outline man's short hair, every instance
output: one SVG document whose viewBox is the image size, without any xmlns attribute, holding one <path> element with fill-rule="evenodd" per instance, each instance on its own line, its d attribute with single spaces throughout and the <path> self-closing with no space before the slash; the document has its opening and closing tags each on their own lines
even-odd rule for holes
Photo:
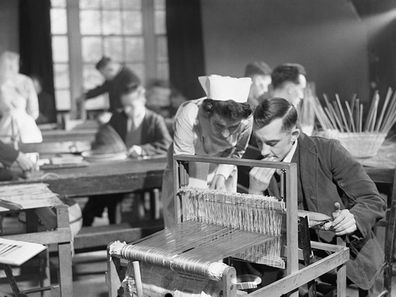
<svg viewBox="0 0 396 297">
<path fill-rule="evenodd" d="M 272 70 L 269 66 L 269 65 L 264 62 L 260 61 L 256 61 L 246 65 L 245 70 L 245 77 L 251 77 L 255 75 L 271 75 Z"/>
<path fill-rule="evenodd" d="M 281 86 L 286 82 L 291 82 L 295 84 L 299 84 L 299 75 L 303 75 L 306 76 L 306 72 L 304 67 L 302 65 L 294 63 L 288 63 L 277 66 L 274 70 L 271 75 L 272 83 L 273 88 L 275 89 Z"/>
<path fill-rule="evenodd" d="M 104 56 L 96 63 L 95 68 L 98 70 L 100 70 L 107 66 L 110 62 L 112 62 L 111 58 Z"/>
<path fill-rule="evenodd" d="M 288 101 L 286 99 L 280 98 L 263 99 L 262 102 L 259 97 L 260 104 L 256 108 L 253 115 L 254 119 L 254 130 L 263 128 L 269 124 L 274 120 L 280 118 L 283 120 L 282 131 L 288 131 L 292 129 L 297 123 L 298 118 L 297 111 L 293 105 Z"/>
<path fill-rule="evenodd" d="M 140 83 L 136 81 L 132 81 L 127 84 L 126 85 L 121 91 L 121 95 L 127 95 L 136 91 L 140 85 Z"/>
</svg>

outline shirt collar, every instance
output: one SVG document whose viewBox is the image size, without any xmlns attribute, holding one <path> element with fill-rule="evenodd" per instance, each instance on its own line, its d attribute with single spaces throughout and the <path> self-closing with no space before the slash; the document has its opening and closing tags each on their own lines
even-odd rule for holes
<svg viewBox="0 0 396 297">
<path fill-rule="evenodd" d="M 293 144 L 290 150 L 283 160 L 282 162 L 285 162 L 290 163 L 293 157 L 297 147 L 297 139 Z"/>
</svg>

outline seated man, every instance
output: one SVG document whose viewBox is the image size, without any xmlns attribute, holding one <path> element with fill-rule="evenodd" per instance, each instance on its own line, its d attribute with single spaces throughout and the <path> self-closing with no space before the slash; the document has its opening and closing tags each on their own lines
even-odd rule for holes
<svg viewBox="0 0 396 297">
<path fill-rule="evenodd" d="M 19 177 L 25 177 L 24 173 L 33 169 L 35 165 L 31 159 L 21 152 L 14 149 L 11 145 L 3 143 L 4 142 L 0 141 L 0 181 L 7 181 L 15 179 Z M 16 170 L 11 170 L 10 167 L 12 167 Z"/>
<path fill-rule="evenodd" d="M 258 99 L 262 96 L 268 93 L 269 89 L 269 85 L 271 84 L 271 74 L 272 70 L 265 62 L 259 61 L 255 61 L 255 62 L 247 64 L 245 68 L 245 77 L 249 77 L 252 79 L 252 83 L 248 99 L 248 103 L 254 107 L 255 107 L 259 104 Z"/>
<path fill-rule="evenodd" d="M 255 110 L 253 132 L 255 136 L 263 159 L 277 161 L 297 163 L 298 203 L 300 209 L 323 213 L 331 216 L 335 219 L 325 227 L 333 232 L 320 231 L 316 234 L 320 240 L 328 242 L 333 241 L 335 236 L 342 236 L 350 249 L 351 259 L 347 264 L 347 277 L 360 288 L 377 290 L 381 285 L 381 268 L 384 258 L 383 252 L 373 232 L 373 228 L 377 221 L 384 217 L 386 205 L 384 200 L 379 194 L 375 185 L 362 167 L 341 145 L 338 141 L 316 137 L 310 137 L 300 132 L 297 126 L 298 117 L 295 107 L 285 99 L 273 98 L 262 102 Z M 271 195 L 276 195 L 279 191 L 276 177 L 277 173 L 273 169 L 263 168 L 253 168 L 250 172 L 249 193 L 261 193 L 266 190 Z M 334 212 L 336 202 L 341 204 L 341 212 Z"/>
<path fill-rule="evenodd" d="M 271 97 L 276 97 L 283 98 L 287 100 L 291 103 L 297 108 L 300 102 L 304 97 L 304 90 L 307 84 L 305 68 L 301 64 L 287 63 L 278 66 L 274 69 L 271 75 L 272 83 L 272 88 Z"/>
<path fill-rule="evenodd" d="M 98 148 L 107 144 L 103 140 L 102 131 L 109 131 L 108 127 L 117 133 L 117 137 L 121 138 L 127 148 L 129 157 L 136 158 L 157 155 L 165 155 L 171 143 L 171 138 L 162 117 L 145 108 L 146 99 L 145 98 L 145 90 L 139 83 L 130 83 L 122 92 L 121 100 L 123 107 L 123 111 L 114 113 L 111 119 L 103 128 L 99 130 L 94 147 Z M 115 224 L 115 208 L 118 201 L 122 199 L 123 195 L 104 195 L 107 197 L 90 197 L 83 211 L 83 225 L 88 226 L 92 224 L 95 216 L 101 216 L 105 206 L 108 210 L 109 220 L 110 224 Z M 110 139 L 117 139 L 115 136 Z"/>
</svg>

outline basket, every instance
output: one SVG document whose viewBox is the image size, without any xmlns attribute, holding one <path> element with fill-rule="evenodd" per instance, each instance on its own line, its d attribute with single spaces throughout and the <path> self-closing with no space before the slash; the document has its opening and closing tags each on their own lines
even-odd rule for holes
<svg viewBox="0 0 396 297">
<path fill-rule="evenodd" d="M 323 133 L 323 137 L 339 140 L 344 147 L 350 152 L 352 156 L 359 158 L 367 158 L 375 156 L 383 143 L 387 134 L 386 133 L 370 132 L 348 132 L 340 132 L 336 130 L 328 130 Z"/>
</svg>

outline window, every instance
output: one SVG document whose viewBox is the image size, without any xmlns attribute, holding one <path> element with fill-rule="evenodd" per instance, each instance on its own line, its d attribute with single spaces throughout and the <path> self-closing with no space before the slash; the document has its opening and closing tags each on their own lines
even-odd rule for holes
<svg viewBox="0 0 396 297">
<path fill-rule="evenodd" d="M 168 63 L 165 18 L 165 0 L 67 0 L 51 0 L 51 22 L 56 98 L 57 110 L 70 110 L 73 106 L 73 99 L 82 94 L 82 89 L 90 89 L 102 83 L 103 79 L 95 67 L 96 62 L 104 55 L 111 57 L 112 59 L 129 67 L 144 81 L 153 78 L 168 79 Z M 108 107 L 107 96 L 100 97 L 86 102 L 86 109 L 102 109 Z"/>
</svg>

